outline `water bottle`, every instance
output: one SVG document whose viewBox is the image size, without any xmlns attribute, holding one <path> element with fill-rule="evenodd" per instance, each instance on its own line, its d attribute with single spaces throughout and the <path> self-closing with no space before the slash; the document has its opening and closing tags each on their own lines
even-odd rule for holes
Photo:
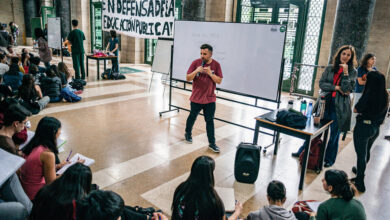
<svg viewBox="0 0 390 220">
<path fill-rule="evenodd" d="M 307 113 L 306 115 L 310 120 L 311 116 L 313 107 L 313 103 L 311 102 L 310 101 L 308 108 L 307 109 Z"/>
<path fill-rule="evenodd" d="M 306 100 L 305 100 L 301 101 L 301 103 L 300 112 L 304 115 L 306 115 L 306 107 L 307 103 Z"/>
<path fill-rule="evenodd" d="M 295 101 L 292 100 L 290 100 L 289 99 L 287 108 L 288 110 L 293 109 L 293 102 Z"/>
</svg>

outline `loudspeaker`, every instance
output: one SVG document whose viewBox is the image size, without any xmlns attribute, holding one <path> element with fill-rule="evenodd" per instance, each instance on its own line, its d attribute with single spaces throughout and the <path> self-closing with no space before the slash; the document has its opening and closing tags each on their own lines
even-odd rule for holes
<svg viewBox="0 0 390 220">
<path fill-rule="evenodd" d="M 234 172 L 235 178 L 238 182 L 249 183 L 254 183 L 257 179 L 259 170 L 260 162 L 260 157 L 261 147 L 254 145 L 250 143 L 245 143 L 241 142 L 237 148 L 235 159 Z"/>
</svg>

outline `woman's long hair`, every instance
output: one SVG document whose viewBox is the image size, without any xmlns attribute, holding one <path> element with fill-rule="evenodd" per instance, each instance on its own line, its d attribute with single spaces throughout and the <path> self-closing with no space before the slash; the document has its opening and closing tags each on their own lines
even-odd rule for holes
<svg viewBox="0 0 390 220">
<path fill-rule="evenodd" d="M 223 203 L 214 188 L 214 177 L 213 172 L 215 168 L 215 162 L 211 157 L 205 156 L 199 156 L 194 162 L 192 166 L 190 175 L 187 180 L 180 184 L 175 191 L 172 206 L 173 213 L 172 216 L 172 220 L 179 219 L 193 219 L 197 215 L 200 219 L 221 219 L 224 215 L 221 210 L 224 210 Z M 178 216 L 179 212 L 178 208 L 180 205 L 184 205 L 185 209 L 181 216 Z"/>
<path fill-rule="evenodd" d="M 363 98 L 363 100 L 367 100 L 367 105 L 369 113 L 373 115 L 382 113 L 383 112 L 387 110 L 389 102 L 388 99 L 389 95 L 386 89 L 386 80 L 384 75 L 378 71 L 372 71 L 367 74 L 367 78 L 366 82 L 361 99 Z"/>
<path fill-rule="evenodd" d="M 9 69 L 10 70 L 5 73 L 6 75 L 10 75 L 19 76 L 20 71 L 19 66 L 17 63 L 12 63 L 9 68 Z"/>
<path fill-rule="evenodd" d="M 31 98 L 36 97 L 35 84 L 33 75 L 29 74 L 25 75 L 24 74 L 21 86 L 20 85 L 18 95 L 25 101 L 29 101 Z"/>
<path fill-rule="evenodd" d="M 340 170 L 330 169 L 332 170 L 327 170 L 325 173 L 325 180 L 328 186 L 332 186 L 332 190 L 330 193 L 333 195 L 338 196 L 345 200 L 346 201 L 350 201 L 355 195 L 356 190 L 355 189 L 350 182 L 347 175 L 344 171 Z"/>
<path fill-rule="evenodd" d="M 35 134 L 29 143 L 22 150 L 25 155 L 29 155 L 32 151 L 35 148 L 41 145 L 42 145 L 50 149 L 56 156 L 58 153 L 56 135 L 58 131 L 61 127 L 61 122 L 57 119 L 53 117 L 48 117 L 46 116 L 39 121 Z"/>
<path fill-rule="evenodd" d="M 64 62 L 59 62 L 58 65 L 58 71 L 59 71 L 65 74 L 67 80 L 70 78 L 71 74 L 68 68 Z"/>
<path fill-rule="evenodd" d="M 80 199 L 91 192 L 92 173 L 90 168 L 80 163 L 76 163 L 70 167 L 56 180 L 52 183 L 42 188 L 37 194 L 34 200 L 34 205 L 29 219 L 46 220 L 52 219 L 65 220 L 72 219 L 73 209 L 72 201 Z"/>
<path fill-rule="evenodd" d="M 361 61 L 361 67 L 365 69 L 367 69 L 368 60 L 376 56 L 372 53 L 367 53 L 363 58 Z"/>
<path fill-rule="evenodd" d="M 345 45 L 340 47 L 335 55 L 334 54 L 333 61 L 333 72 L 337 72 L 339 69 L 341 62 L 340 60 L 341 54 L 343 51 L 349 49 L 351 52 L 351 57 L 347 64 L 348 64 L 348 68 L 349 70 L 357 66 L 358 64 L 356 59 L 356 55 L 355 48 L 351 45 Z"/>
</svg>

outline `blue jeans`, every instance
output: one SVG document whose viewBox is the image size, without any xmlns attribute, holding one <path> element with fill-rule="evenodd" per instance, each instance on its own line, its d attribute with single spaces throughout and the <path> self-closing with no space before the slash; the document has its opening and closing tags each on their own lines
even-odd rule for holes
<svg viewBox="0 0 390 220">
<path fill-rule="evenodd" d="M 338 151 L 339 146 L 339 142 L 340 132 L 338 127 L 338 123 L 337 118 L 335 106 L 335 100 L 333 97 L 329 109 L 324 114 L 324 118 L 329 120 L 333 120 L 333 122 L 330 126 L 330 136 L 326 150 L 325 155 L 325 163 L 332 165 L 335 163 Z"/>
<path fill-rule="evenodd" d="M 62 101 L 62 97 L 60 96 L 56 97 L 50 97 L 50 103 L 53 103 Z"/>
<path fill-rule="evenodd" d="M 18 202 L 0 202 L 0 219 L 15 220 L 23 220 L 27 219 L 28 215 L 26 208 L 20 203 Z"/>
</svg>

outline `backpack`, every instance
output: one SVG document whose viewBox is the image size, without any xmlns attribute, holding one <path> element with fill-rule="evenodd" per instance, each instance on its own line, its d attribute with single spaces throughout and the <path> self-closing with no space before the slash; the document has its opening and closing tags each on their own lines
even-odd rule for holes
<svg viewBox="0 0 390 220">
<path fill-rule="evenodd" d="M 86 82 L 84 80 L 78 79 L 73 79 L 73 81 L 68 84 L 74 89 L 77 90 L 83 90 L 85 85 L 86 85 Z"/>
<path fill-rule="evenodd" d="M 115 80 L 119 80 L 126 79 L 125 75 L 121 74 L 119 74 L 116 78 Z"/>
<path fill-rule="evenodd" d="M 112 75 L 112 73 L 111 69 L 107 69 L 102 73 L 101 78 L 104 79 L 111 79 Z"/>
<path fill-rule="evenodd" d="M 309 169 L 319 171 L 321 166 L 320 161 L 321 148 L 323 144 L 323 141 L 321 140 L 321 136 L 318 136 L 312 140 L 311 143 L 309 156 L 307 164 L 307 169 Z M 299 157 L 300 164 L 302 165 L 304 154 L 305 150 L 303 150 Z"/>
<path fill-rule="evenodd" d="M 77 102 L 81 100 L 82 98 L 69 90 L 66 86 L 65 88 L 62 89 L 61 93 L 61 97 L 62 97 L 68 102 Z"/>
</svg>

